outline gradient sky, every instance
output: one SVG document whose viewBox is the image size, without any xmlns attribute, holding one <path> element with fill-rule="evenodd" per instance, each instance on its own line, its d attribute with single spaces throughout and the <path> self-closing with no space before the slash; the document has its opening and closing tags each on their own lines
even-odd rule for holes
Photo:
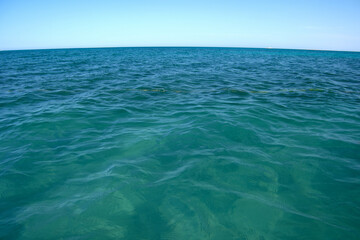
<svg viewBox="0 0 360 240">
<path fill-rule="evenodd" d="M 263 47 L 309 49 L 348 50 L 360 51 L 360 0 L 274 0 L 270 1 L 260 0 L 160 0 L 117 0 L 0 0 L 0 50 L 88 47 L 156 46 L 212 46 L 235 47 Z"/>
</svg>

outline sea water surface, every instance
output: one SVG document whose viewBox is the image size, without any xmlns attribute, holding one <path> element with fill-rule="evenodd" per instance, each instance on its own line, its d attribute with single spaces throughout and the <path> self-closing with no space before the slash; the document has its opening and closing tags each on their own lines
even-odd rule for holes
<svg viewBox="0 0 360 240">
<path fill-rule="evenodd" d="M 359 239 L 360 233 L 360 53 L 315 51 L 223 48 L 109 48 L 105 49 L 79 49 L 8 51 L 0 52 L 0 239 L 239 239 Z"/>
</svg>

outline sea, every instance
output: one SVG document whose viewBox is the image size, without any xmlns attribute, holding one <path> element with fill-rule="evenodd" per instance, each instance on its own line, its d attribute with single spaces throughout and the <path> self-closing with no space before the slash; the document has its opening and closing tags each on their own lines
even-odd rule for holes
<svg viewBox="0 0 360 240">
<path fill-rule="evenodd" d="M 237 48 L 145 47 L 141 48 L 107 48 L 0 51 L 0 239 L 53 239 L 198 240 L 335 239 L 360 239 L 360 52 L 350 52 Z"/>
</svg>

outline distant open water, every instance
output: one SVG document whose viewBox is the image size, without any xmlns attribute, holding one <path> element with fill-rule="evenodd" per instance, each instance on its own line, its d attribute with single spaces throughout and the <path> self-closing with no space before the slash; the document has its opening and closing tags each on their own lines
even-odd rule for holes
<svg viewBox="0 0 360 240">
<path fill-rule="evenodd" d="M 286 50 L 216 48 L 110 48 L 106 49 L 90 49 L 7 51 L 0 52 L 0 239 L 260 239 L 360 239 L 360 53 Z"/>
</svg>

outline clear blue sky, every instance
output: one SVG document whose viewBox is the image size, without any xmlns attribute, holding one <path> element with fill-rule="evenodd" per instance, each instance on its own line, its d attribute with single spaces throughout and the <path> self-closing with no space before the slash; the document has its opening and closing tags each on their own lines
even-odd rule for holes
<svg viewBox="0 0 360 240">
<path fill-rule="evenodd" d="M 84 47 L 157 46 L 213 46 L 236 47 L 263 47 L 286 48 L 344 50 L 360 51 L 360 0 L 246 0 L 103 0 L 0 0 L 0 50 L 17 49 L 61 48 Z"/>
</svg>

